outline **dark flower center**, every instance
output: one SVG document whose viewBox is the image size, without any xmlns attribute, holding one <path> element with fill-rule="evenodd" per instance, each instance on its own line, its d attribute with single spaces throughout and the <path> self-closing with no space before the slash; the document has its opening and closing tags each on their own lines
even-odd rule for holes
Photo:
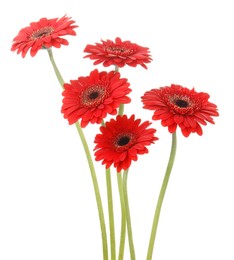
<svg viewBox="0 0 234 260">
<path fill-rule="evenodd" d="M 110 51 L 115 52 L 121 52 L 122 53 L 126 51 L 126 49 L 122 47 L 118 46 L 111 46 L 107 49 Z"/>
<path fill-rule="evenodd" d="M 107 53 L 111 55 L 122 56 L 126 56 L 131 55 L 135 52 L 134 48 L 130 47 L 132 46 L 128 46 L 110 45 L 112 46 L 107 46 L 106 51 L 109 52 Z"/>
<path fill-rule="evenodd" d="M 189 113 L 194 110 L 194 105 L 195 105 L 193 100 L 190 96 L 186 95 L 175 94 L 173 95 L 169 95 L 167 98 L 169 107 L 171 107 L 174 111 L 176 113 L 181 114 L 185 114 Z"/>
<path fill-rule="evenodd" d="M 106 87 L 101 85 L 93 85 L 95 86 L 91 86 L 85 89 L 81 95 L 81 102 L 83 106 L 88 107 L 96 107 L 102 103 L 109 95 Z"/>
<path fill-rule="evenodd" d="M 39 29 L 37 31 L 33 32 L 32 36 L 31 34 L 31 39 L 36 40 L 34 39 L 38 39 L 49 35 L 54 31 L 54 28 L 50 27 L 47 27 Z"/>
<path fill-rule="evenodd" d="M 125 132 L 121 132 L 123 133 L 119 133 L 119 135 L 115 137 L 114 144 L 115 150 L 118 152 L 122 152 L 127 150 L 135 144 L 136 140 L 136 135 L 132 132 L 127 133 Z"/>
<path fill-rule="evenodd" d="M 90 92 L 89 97 L 91 99 L 95 99 L 99 96 L 99 92 L 95 91 L 91 93 Z"/>
<path fill-rule="evenodd" d="M 183 108 L 185 108 L 189 106 L 189 103 L 187 101 L 180 99 L 176 100 L 175 99 L 175 104 L 180 107 Z"/>
<path fill-rule="evenodd" d="M 117 145 L 119 146 L 123 146 L 128 144 L 130 140 L 130 137 L 128 136 L 123 136 L 117 141 Z"/>
</svg>

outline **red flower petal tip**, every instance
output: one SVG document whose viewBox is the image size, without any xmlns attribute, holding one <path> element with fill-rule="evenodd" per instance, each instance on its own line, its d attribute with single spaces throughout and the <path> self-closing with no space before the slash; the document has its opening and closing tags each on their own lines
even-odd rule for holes
<svg viewBox="0 0 234 260">
<path fill-rule="evenodd" d="M 152 61 L 151 55 L 149 53 L 149 48 L 141 46 L 135 43 L 131 43 L 130 41 L 122 41 L 118 36 L 115 41 L 107 40 L 101 40 L 102 43 L 97 43 L 94 45 L 89 44 L 85 47 L 84 52 L 88 53 L 84 58 L 89 58 L 94 61 L 94 65 L 102 63 L 104 67 L 107 67 L 113 65 L 120 67 L 124 67 L 126 65 L 133 67 L 140 65 L 147 70 L 146 64 Z"/>
<path fill-rule="evenodd" d="M 179 85 L 172 84 L 171 86 L 162 87 L 158 89 L 153 89 L 147 92 L 141 97 L 144 105 L 143 108 L 155 111 L 152 118 L 154 120 L 161 120 L 162 126 L 167 127 L 170 133 L 174 133 L 178 125 L 181 129 L 182 133 L 186 138 L 192 133 L 196 133 L 201 136 L 203 133 L 201 125 L 206 125 L 208 122 L 214 124 L 213 117 L 215 116 L 219 116 L 216 105 L 208 101 L 209 97 L 208 93 L 199 92 L 201 93 L 196 92 L 194 89 L 190 90 L 186 88 Z"/>
<path fill-rule="evenodd" d="M 13 43 L 10 51 L 16 51 L 17 49 L 17 54 L 21 54 L 24 59 L 30 48 L 30 54 L 33 58 L 41 48 L 48 48 L 52 47 L 59 48 L 63 45 L 68 45 L 68 41 L 60 36 L 71 35 L 77 35 L 73 28 L 77 28 L 78 26 L 74 24 L 75 22 L 65 15 L 61 19 L 56 18 L 52 19 L 42 18 L 37 22 L 32 22 L 29 26 L 24 28 L 20 30 L 17 36 L 13 39 Z"/>
<path fill-rule="evenodd" d="M 90 123 L 96 123 L 100 124 L 102 121 L 108 114 L 113 115 L 117 115 L 117 109 L 121 104 L 125 104 L 130 103 L 131 99 L 127 96 L 131 91 L 129 82 L 125 78 L 121 78 L 119 73 L 114 71 L 106 72 L 100 72 L 96 69 L 91 71 L 90 75 L 85 77 L 80 77 L 76 80 L 71 80 L 69 85 L 68 83 L 64 84 L 63 99 L 63 103 L 61 111 L 69 122 L 69 124 L 74 124 L 81 118 L 81 127 L 85 127 Z"/>
<path fill-rule="evenodd" d="M 140 154 L 148 153 L 148 149 L 146 147 L 158 140 L 158 138 L 154 136 L 156 130 L 152 128 L 147 128 L 152 124 L 148 121 L 141 123 L 141 119 L 135 119 L 135 115 L 133 115 L 129 118 L 125 115 L 122 116 L 118 115 L 116 119 L 112 119 L 103 126 L 100 127 L 101 134 L 97 134 L 94 141 L 96 145 L 94 149 L 95 151 L 95 159 L 98 161 L 102 160 L 102 164 L 105 164 L 107 169 L 112 165 L 116 168 L 119 173 L 122 170 L 127 170 L 130 166 L 132 161 L 137 161 Z"/>
</svg>

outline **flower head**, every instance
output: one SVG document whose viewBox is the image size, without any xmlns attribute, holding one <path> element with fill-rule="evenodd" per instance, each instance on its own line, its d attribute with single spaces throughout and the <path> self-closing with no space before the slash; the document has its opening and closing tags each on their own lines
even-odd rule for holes
<svg viewBox="0 0 234 260">
<path fill-rule="evenodd" d="M 105 68 L 111 65 L 115 65 L 119 67 L 123 67 L 126 65 L 133 67 L 135 67 L 140 64 L 143 68 L 147 69 L 146 63 L 150 63 L 152 59 L 149 54 L 149 48 L 138 45 L 129 41 L 122 41 L 118 36 L 114 42 L 110 40 L 105 41 L 101 40 L 102 43 L 97 43 L 94 45 L 89 45 L 89 44 L 85 47 L 84 52 L 90 53 L 84 57 L 92 59 L 90 60 L 95 60 L 94 65 L 102 63 Z"/>
<path fill-rule="evenodd" d="M 37 22 L 30 23 L 30 26 L 24 28 L 20 30 L 17 36 L 13 39 L 13 43 L 11 48 L 11 52 L 17 50 L 17 54 L 21 53 L 22 57 L 25 57 L 30 48 L 30 53 L 32 57 L 35 56 L 40 49 L 54 47 L 59 48 L 63 45 L 69 45 L 68 41 L 60 37 L 62 36 L 69 35 L 76 35 L 74 28 L 79 27 L 73 24 L 76 22 L 72 20 L 68 17 L 64 16 L 60 19 L 56 18 L 52 19 L 42 18 Z"/>
<path fill-rule="evenodd" d="M 155 120 L 161 120 L 162 126 L 167 127 L 170 133 L 174 133 L 178 125 L 181 129 L 182 133 L 186 138 L 192 133 L 197 133 L 198 135 L 202 135 L 202 130 L 201 125 L 206 125 L 208 122 L 214 124 L 212 116 L 218 116 L 217 107 L 215 104 L 209 102 L 208 100 L 210 96 L 206 93 L 201 92 L 199 93 L 194 90 L 194 88 L 191 90 L 188 89 L 179 85 L 172 84 L 171 86 L 162 87 L 158 89 L 153 89 L 147 92 L 142 96 L 143 108 L 147 109 L 154 110 L 154 113 L 152 119 Z"/>
<path fill-rule="evenodd" d="M 69 84 L 65 83 L 64 86 L 63 96 L 64 96 L 62 108 L 61 112 L 64 114 L 64 118 L 68 119 L 70 125 L 76 122 L 81 118 L 81 127 L 85 127 L 89 123 L 96 123 L 100 124 L 107 114 L 113 115 L 117 114 L 117 109 L 121 104 L 125 104 L 130 103 L 131 99 L 127 96 L 131 91 L 129 84 L 125 78 L 120 78 L 120 73 L 112 71 L 107 73 L 108 72 L 100 72 L 96 69 L 91 72 L 89 76 L 85 77 L 79 77 L 78 80 L 71 80 Z"/>
<path fill-rule="evenodd" d="M 148 153 L 148 149 L 145 147 L 151 144 L 159 139 L 153 135 L 157 131 L 152 128 L 147 128 L 151 123 L 147 121 L 141 124 L 141 119 L 135 119 L 135 116 L 133 115 L 129 118 L 125 115 L 122 116 L 118 115 L 116 119 L 112 119 L 103 126 L 100 127 L 101 134 L 97 134 L 94 141 L 96 145 L 94 149 L 95 150 L 95 159 L 98 161 L 102 160 L 102 164 L 105 164 L 107 169 L 113 164 L 117 171 L 126 170 L 130 167 L 132 160 L 136 161 L 138 158 L 138 154 Z"/>
</svg>

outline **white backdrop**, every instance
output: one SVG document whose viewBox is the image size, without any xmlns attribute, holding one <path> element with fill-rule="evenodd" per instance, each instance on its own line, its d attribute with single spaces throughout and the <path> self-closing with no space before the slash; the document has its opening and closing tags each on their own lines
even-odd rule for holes
<svg viewBox="0 0 234 260">
<path fill-rule="evenodd" d="M 150 48 L 153 62 L 148 65 L 148 69 L 126 67 L 120 70 L 122 76 L 128 78 L 133 91 L 129 94 L 133 102 L 124 108 L 128 115 L 135 113 L 136 117 L 151 121 L 152 111 L 143 111 L 140 97 L 145 91 L 173 83 L 211 94 L 210 102 L 217 104 L 220 116 L 214 119 L 217 124 L 203 127 L 204 133 L 202 137 L 192 133 L 187 139 L 178 131 L 178 148 L 175 162 L 162 210 L 156 241 L 153 260 L 221 260 L 233 260 L 234 214 L 233 127 L 234 47 L 233 30 L 234 18 L 231 0 L 159 0 L 79 1 L 75 0 L 30 2 L 25 0 L 17 1 L 9 0 L 1 7 L 0 14 L 1 33 L 0 40 L 1 87 L 0 103 L 1 121 L 0 149 L 1 153 L 0 174 L 0 260 L 7 260 L 102 260 L 101 237 L 94 193 L 90 175 L 85 156 L 75 126 L 70 126 L 60 113 L 61 105 L 61 89 L 55 76 L 46 51 L 41 51 L 32 59 L 29 54 L 24 58 L 10 51 L 12 39 L 17 35 L 20 29 L 43 17 L 51 18 L 60 17 L 66 14 L 74 19 L 79 26 L 76 37 L 68 36 L 69 45 L 54 50 L 54 56 L 65 81 L 88 75 L 93 68 L 104 69 L 101 65 L 94 67 L 91 60 L 83 58 L 85 45 L 108 39 L 114 40 L 116 36 Z M 166 128 L 161 127 L 160 122 L 153 122 L 160 140 L 149 148 L 150 153 L 139 157 L 139 161 L 133 163 L 129 173 L 129 197 L 136 254 L 138 260 L 145 260 L 151 226 L 157 198 L 169 155 L 171 139 Z M 113 171 L 113 184 L 117 246 L 119 239 L 120 214 L 115 172 Z M 104 206 L 107 227 L 108 225 L 104 170 L 99 163 L 95 163 Z M 93 145 L 92 140 L 98 130 L 98 125 L 87 126 L 84 131 L 92 149 Z M 126 259 L 130 259 L 126 248 Z"/>
</svg>

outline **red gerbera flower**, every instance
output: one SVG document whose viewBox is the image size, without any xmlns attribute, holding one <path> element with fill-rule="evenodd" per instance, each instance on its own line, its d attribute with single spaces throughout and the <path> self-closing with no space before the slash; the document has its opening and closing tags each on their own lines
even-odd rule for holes
<svg viewBox="0 0 234 260">
<path fill-rule="evenodd" d="M 21 53 L 23 59 L 31 47 L 30 53 L 32 57 L 35 56 L 40 49 L 54 47 L 59 48 L 63 45 L 69 45 L 68 41 L 60 37 L 66 35 L 76 35 L 74 28 L 79 27 L 73 23 L 76 23 L 69 17 L 64 16 L 60 19 L 56 18 L 52 19 L 42 18 L 37 22 L 30 23 L 30 26 L 24 28 L 20 30 L 17 36 L 13 39 L 13 43 L 11 48 L 11 52 L 17 50 L 17 54 Z"/>
<path fill-rule="evenodd" d="M 192 133 L 197 133 L 198 135 L 202 135 L 202 129 L 200 125 L 206 125 L 208 122 L 214 124 L 212 116 L 218 116 L 217 107 L 215 104 L 209 102 L 208 100 L 210 96 L 206 93 L 201 92 L 199 93 L 194 90 L 194 88 L 191 90 L 188 89 L 179 85 L 172 84 L 171 86 L 162 87 L 158 89 L 153 89 L 145 93 L 142 97 L 142 101 L 145 109 L 155 110 L 152 120 L 161 120 L 162 126 L 168 127 L 169 132 L 172 133 L 176 132 L 177 124 L 181 129 L 182 133 L 186 138 Z"/>
<path fill-rule="evenodd" d="M 138 158 L 138 154 L 148 153 L 148 149 L 145 147 L 151 144 L 159 139 L 153 135 L 157 131 L 152 128 L 146 129 L 151 123 L 147 121 L 141 124 L 141 119 L 135 119 L 135 115 L 133 115 L 128 119 L 126 115 L 120 116 L 119 114 L 116 118 L 116 120 L 112 119 L 103 126 L 100 127 L 101 134 L 97 134 L 94 141 L 96 144 L 94 150 L 96 150 L 95 154 L 95 158 L 97 161 L 102 160 L 102 164 L 105 164 L 107 169 L 113 164 L 117 171 L 126 170 L 130 167 L 132 160 L 136 161 Z"/>
<path fill-rule="evenodd" d="M 129 84 L 125 78 L 120 78 L 120 73 L 112 71 L 107 73 L 108 72 L 101 72 L 99 73 L 97 69 L 92 71 L 89 76 L 85 77 L 79 77 L 78 80 L 71 80 L 70 83 L 72 84 L 64 84 L 65 89 L 63 92 L 64 100 L 63 98 L 62 113 L 64 114 L 64 118 L 68 119 L 70 125 L 76 122 L 81 118 L 81 127 L 85 127 L 89 123 L 101 123 L 102 119 L 106 117 L 108 113 L 109 114 L 113 115 L 117 114 L 117 109 L 121 104 L 125 104 L 130 103 L 131 99 L 127 96 L 131 91 Z"/>
<path fill-rule="evenodd" d="M 84 52 L 91 53 L 83 57 L 86 58 L 90 58 L 91 60 L 95 60 L 94 65 L 99 64 L 103 62 L 103 67 L 107 67 L 111 65 L 115 65 L 119 67 L 124 67 L 126 64 L 132 67 L 136 67 L 139 63 L 143 68 L 147 69 L 146 63 L 150 63 L 152 59 L 149 54 L 149 48 L 138 45 L 129 41 L 122 41 L 118 36 L 114 42 L 110 40 L 105 41 L 101 40 L 103 43 L 97 43 L 94 45 L 87 45 L 84 50 Z"/>
</svg>

